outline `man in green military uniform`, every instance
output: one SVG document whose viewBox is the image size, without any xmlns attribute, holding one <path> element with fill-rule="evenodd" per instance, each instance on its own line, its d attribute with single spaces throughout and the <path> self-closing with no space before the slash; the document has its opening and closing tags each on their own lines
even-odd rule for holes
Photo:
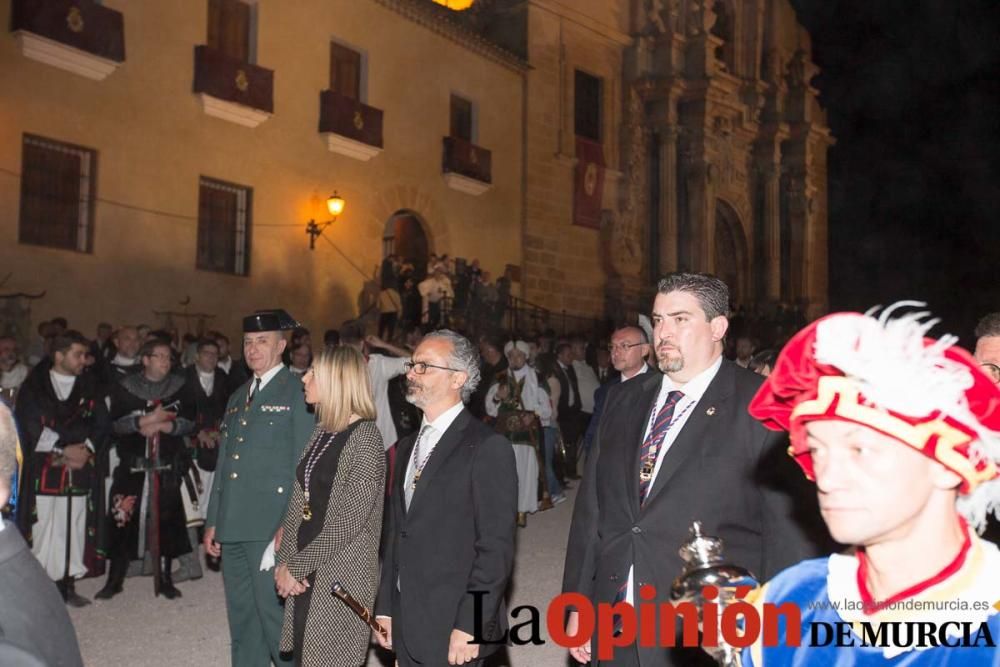
<svg viewBox="0 0 1000 667">
<path fill-rule="evenodd" d="M 292 488 L 295 468 L 314 427 L 315 419 L 307 410 L 301 381 L 281 363 L 286 341 L 282 332 L 300 326 L 284 310 L 260 311 L 244 319 L 244 356 L 253 376 L 231 395 L 222 424 L 218 464 L 205 524 L 204 544 L 208 554 L 222 557 L 222 568 L 231 638 L 232 664 L 243 667 L 289 664 L 278 656 L 283 611 L 275 590 L 272 570 L 260 571 L 261 559 L 272 538 L 282 539 L 278 533 Z"/>
</svg>

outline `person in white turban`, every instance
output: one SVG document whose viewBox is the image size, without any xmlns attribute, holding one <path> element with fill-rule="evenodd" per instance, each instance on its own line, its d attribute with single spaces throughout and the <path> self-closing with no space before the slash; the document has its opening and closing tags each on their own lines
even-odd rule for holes
<svg viewBox="0 0 1000 667">
<path fill-rule="evenodd" d="M 547 393 L 539 384 L 536 370 L 527 363 L 531 348 L 528 343 L 522 340 L 508 342 L 503 349 L 509 365 L 508 371 L 488 390 L 485 402 L 487 414 L 497 419 L 497 430 L 503 432 L 512 442 L 516 459 L 519 485 L 518 500 L 518 526 L 526 526 L 527 514 L 538 511 L 539 451 L 542 441 L 541 427 L 551 424 L 552 408 Z M 548 498 L 544 496 L 545 510 L 551 505 Z"/>
</svg>

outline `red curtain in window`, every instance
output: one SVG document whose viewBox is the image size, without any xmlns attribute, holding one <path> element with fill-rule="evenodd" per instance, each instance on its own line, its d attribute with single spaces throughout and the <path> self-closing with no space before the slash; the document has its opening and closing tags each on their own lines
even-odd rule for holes
<svg viewBox="0 0 1000 667">
<path fill-rule="evenodd" d="M 573 225 L 600 229 L 605 169 L 602 143 L 576 136 L 576 151 L 577 161 L 575 177 Z"/>
</svg>

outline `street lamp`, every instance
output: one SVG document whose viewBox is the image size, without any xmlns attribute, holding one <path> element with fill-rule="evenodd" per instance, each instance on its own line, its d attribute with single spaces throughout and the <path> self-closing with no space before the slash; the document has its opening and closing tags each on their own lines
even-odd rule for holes
<svg viewBox="0 0 1000 667">
<path fill-rule="evenodd" d="M 316 238 L 318 238 L 328 226 L 334 223 L 339 215 L 343 212 L 346 204 L 345 200 L 335 192 L 326 201 L 327 209 L 332 219 L 321 224 L 317 224 L 314 219 L 307 222 L 306 231 L 310 238 L 310 250 L 314 250 Z"/>
</svg>

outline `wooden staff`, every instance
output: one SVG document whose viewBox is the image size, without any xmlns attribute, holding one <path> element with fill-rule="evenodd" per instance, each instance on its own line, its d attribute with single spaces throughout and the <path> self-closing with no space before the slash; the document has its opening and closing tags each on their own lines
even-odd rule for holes
<svg viewBox="0 0 1000 667">
<path fill-rule="evenodd" d="M 339 598 L 359 617 L 374 631 L 378 633 L 384 639 L 388 642 L 388 635 L 384 628 L 375 620 L 370 611 L 350 595 L 350 593 L 338 582 L 333 583 L 332 590 L 333 594 Z"/>
</svg>

